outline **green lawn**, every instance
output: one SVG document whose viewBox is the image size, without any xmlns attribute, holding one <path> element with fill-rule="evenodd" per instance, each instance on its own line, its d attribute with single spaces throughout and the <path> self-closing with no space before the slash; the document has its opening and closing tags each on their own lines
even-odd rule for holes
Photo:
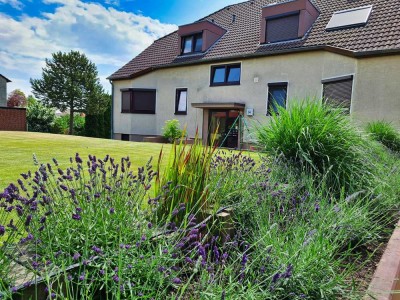
<svg viewBox="0 0 400 300">
<path fill-rule="evenodd" d="M 122 156 L 130 156 L 133 165 L 137 167 L 144 165 L 150 157 L 154 157 L 155 162 L 158 158 L 160 150 L 163 147 L 165 155 L 169 153 L 170 145 L 163 144 L 130 142 L 92 138 L 62 135 L 38 133 L 26 132 L 14 132 L 0 131 L 0 190 L 6 187 L 9 183 L 14 182 L 19 178 L 19 174 L 23 173 L 35 168 L 33 161 L 33 154 L 35 154 L 39 162 L 44 163 L 50 162 L 52 158 L 56 158 L 61 166 L 69 166 L 69 157 L 74 157 L 77 152 L 85 159 L 90 154 L 103 158 L 107 154 L 119 160 Z"/>
</svg>

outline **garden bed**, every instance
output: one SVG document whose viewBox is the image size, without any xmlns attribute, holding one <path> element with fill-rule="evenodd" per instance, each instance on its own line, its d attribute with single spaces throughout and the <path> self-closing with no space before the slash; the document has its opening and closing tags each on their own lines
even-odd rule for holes
<svg viewBox="0 0 400 300">
<path fill-rule="evenodd" d="M 37 165 L 37 169 L 23 175 L 17 184 L 8 186 L 0 196 L 0 233 L 4 241 L 0 254 L 0 289 L 5 299 L 18 288 L 9 276 L 7 258 L 18 259 L 10 246 L 26 247 L 34 254 L 25 266 L 46 279 L 47 292 L 57 298 L 86 299 L 106 294 L 111 299 L 291 299 L 361 299 L 365 294 L 364 288 L 380 252 L 374 248 L 389 236 L 387 230 L 398 216 L 400 189 L 399 160 L 374 143 L 367 142 L 347 122 L 345 116 L 331 109 L 312 106 L 313 112 L 299 110 L 294 123 L 284 111 L 279 112 L 285 126 L 273 129 L 281 138 L 288 139 L 288 130 L 299 135 L 281 143 L 296 148 L 291 151 L 275 153 L 275 148 L 265 148 L 269 155 L 256 161 L 242 153 L 222 150 L 202 145 L 198 138 L 190 145 L 183 143 L 173 145 L 164 170 L 159 173 L 164 156 L 162 151 L 154 169 L 151 159 L 144 167 L 133 168 L 129 156 L 118 161 L 108 156 L 101 158 L 90 156 L 86 162 L 77 154 L 71 160 L 71 165 L 65 169 L 56 162 Z M 303 115 L 308 119 L 313 114 L 317 119 L 310 128 L 296 128 L 305 124 L 301 119 Z M 52 285 L 52 270 L 61 270 L 58 288 Z M 313 141 L 321 136 L 321 130 L 328 130 L 319 142 L 323 147 Z M 267 140 L 275 137 L 269 135 L 272 130 L 265 130 Z M 328 160 L 322 151 L 330 151 Z M 295 153 L 295 159 L 283 158 Z"/>
</svg>

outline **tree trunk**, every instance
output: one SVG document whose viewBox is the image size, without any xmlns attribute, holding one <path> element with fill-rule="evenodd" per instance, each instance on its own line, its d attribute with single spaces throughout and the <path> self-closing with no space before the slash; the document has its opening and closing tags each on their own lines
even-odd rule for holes
<svg viewBox="0 0 400 300">
<path fill-rule="evenodd" d="M 74 112 L 72 108 L 70 108 L 70 112 L 69 127 L 69 135 L 73 135 L 74 124 L 73 122 L 74 118 L 73 120 L 74 115 L 73 117 Z"/>
</svg>

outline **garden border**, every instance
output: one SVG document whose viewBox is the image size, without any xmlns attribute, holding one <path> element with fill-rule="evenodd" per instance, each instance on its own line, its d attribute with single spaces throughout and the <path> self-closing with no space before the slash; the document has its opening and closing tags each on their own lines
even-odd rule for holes
<svg viewBox="0 0 400 300">
<path fill-rule="evenodd" d="M 396 225 L 396 226 L 390 239 L 383 255 L 375 271 L 364 300 L 400 300 L 400 279 L 399 281 L 400 273 L 400 220 Z"/>
</svg>

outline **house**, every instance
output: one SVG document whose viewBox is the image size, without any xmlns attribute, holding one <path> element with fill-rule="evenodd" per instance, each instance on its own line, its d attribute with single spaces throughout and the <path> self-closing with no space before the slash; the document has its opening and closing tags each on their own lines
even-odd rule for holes
<svg viewBox="0 0 400 300">
<path fill-rule="evenodd" d="M 7 105 L 7 83 L 11 82 L 11 80 L 10 80 L 1 74 L 0 75 L 0 107 L 6 107 Z"/>
<path fill-rule="evenodd" d="M 178 30 L 158 40 L 108 78 L 112 84 L 113 104 L 113 137 L 117 139 L 139 141 L 145 136 L 159 136 L 165 121 L 174 118 L 187 126 L 188 136 L 194 136 L 197 127 L 205 141 L 216 131 L 216 138 L 222 146 L 237 147 L 250 139 L 245 127 L 257 121 L 264 122 L 277 105 L 290 106 L 291 102 L 304 97 L 322 97 L 332 104 L 339 104 L 347 109 L 354 120 L 361 122 L 384 119 L 400 127 L 400 2 L 396 0 L 298 0 L 288 1 L 264 0 L 251 0 L 228 6 L 191 24 L 180 26 Z"/>
<path fill-rule="evenodd" d="M 8 78 L 0 74 L 0 130 L 13 131 L 26 131 L 27 129 L 26 108 L 19 108 L 7 107 L 7 83 L 12 82 Z"/>
</svg>

